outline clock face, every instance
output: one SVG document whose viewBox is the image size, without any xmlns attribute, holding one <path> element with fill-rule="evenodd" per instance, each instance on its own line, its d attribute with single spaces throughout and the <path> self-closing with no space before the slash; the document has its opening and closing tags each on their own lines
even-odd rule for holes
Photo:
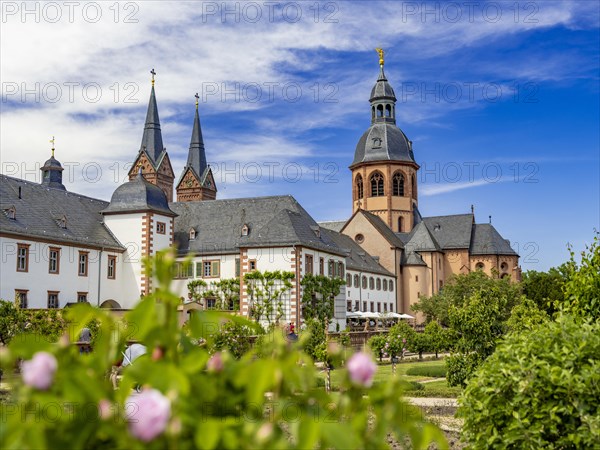
<svg viewBox="0 0 600 450">
<path fill-rule="evenodd" d="M 193 181 L 190 179 L 188 179 L 186 183 L 187 187 L 192 187 L 193 185 Z"/>
</svg>

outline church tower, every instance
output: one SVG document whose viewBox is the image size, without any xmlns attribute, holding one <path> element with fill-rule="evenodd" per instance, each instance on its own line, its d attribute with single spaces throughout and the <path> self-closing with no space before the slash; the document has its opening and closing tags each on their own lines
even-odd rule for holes
<svg viewBox="0 0 600 450">
<path fill-rule="evenodd" d="M 371 110 L 371 126 L 362 136 L 357 144 L 353 161 L 349 168 L 352 172 L 352 183 L 353 213 L 360 209 L 366 210 L 378 216 L 395 232 L 410 232 L 415 224 L 421 219 L 418 211 L 417 180 L 417 172 L 419 167 L 414 158 L 412 143 L 396 125 L 396 99 L 394 91 L 384 72 L 384 51 L 378 48 L 380 71 L 379 76 L 371 92 L 370 100 Z"/>
<path fill-rule="evenodd" d="M 198 109 L 198 94 L 196 94 L 196 109 L 187 161 L 180 178 L 176 186 L 177 200 L 179 202 L 210 200 L 216 199 L 217 190 L 211 168 L 207 163 L 199 116 Z"/>
<path fill-rule="evenodd" d="M 163 143 L 158 112 L 154 86 L 155 81 L 154 79 L 155 73 L 154 68 L 151 72 L 152 76 L 152 87 L 140 149 L 132 167 L 129 172 L 129 180 L 133 181 L 137 176 L 140 168 L 145 179 L 163 190 L 169 202 L 173 201 L 173 190 L 174 174 L 169 157 Z"/>
</svg>

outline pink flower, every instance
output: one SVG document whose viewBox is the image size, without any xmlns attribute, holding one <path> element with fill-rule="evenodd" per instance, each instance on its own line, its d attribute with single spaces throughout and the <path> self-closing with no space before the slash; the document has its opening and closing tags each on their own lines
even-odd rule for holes
<svg viewBox="0 0 600 450">
<path fill-rule="evenodd" d="M 99 416 L 102 420 L 106 420 L 112 417 L 113 411 L 113 405 L 109 400 L 105 399 L 101 399 L 99 402 L 98 407 L 98 412 Z"/>
<path fill-rule="evenodd" d="M 374 375 L 377 367 L 375 363 L 369 355 L 363 352 L 359 352 L 354 354 L 348 361 L 347 366 L 350 378 L 353 383 L 367 387 L 372 385 Z"/>
<path fill-rule="evenodd" d="M 216 352 L 209 360 L 207 363 L 207 368 L 209 372 L 219 372 L 223 370 L 224 364 L 221 352 Z"/>
<path fill-rule="evenodd" d="M 22 378 L 25 384 L 41 390 L 47 390 L 52 384 L 58 365 L 56 358 L 51 354 L 47 352 L 36 352 L 31 360 L 24 361 L 21 366 Z"/>
<path fill-rule="evenodd" d="M 125 402 L 125 409 L 129 424 L 129 431 L 132 436 L 144 442 L 149 442 L 158 436 L 165 430 L 171 415 L 171 407 L 170 400 L 159 391 L 155 389 L 150 389 L 137 393 L 131 394 Z"/>
</svg>

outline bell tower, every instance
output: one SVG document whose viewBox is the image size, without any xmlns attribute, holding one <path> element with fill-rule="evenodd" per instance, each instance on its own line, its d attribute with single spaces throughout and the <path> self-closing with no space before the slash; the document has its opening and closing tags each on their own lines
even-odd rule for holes
<svg viewBox="0 0 600 450">
<path fill-rule="evenodd" d="M 360 209 L 366 210 L 377 215 L 395 232 L 409 232 L 420 219 L 418 211 L 417 174 L 419 167 L 414 158 L 412 143 L 396 124 L 396 99 L 394 91 L 384 72 L 384 51 L 378 48 L 380 72 L 370 96 L 371 126 L 361 137 L 356 147 L 354 159 L 350 167 L 352 174 L 352 186 L 353 213 Z"/>
</svg>

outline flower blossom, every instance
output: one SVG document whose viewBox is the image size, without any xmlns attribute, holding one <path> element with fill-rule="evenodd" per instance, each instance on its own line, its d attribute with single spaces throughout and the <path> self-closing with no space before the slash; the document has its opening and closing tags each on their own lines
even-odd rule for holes
<svg viewBox="0 0 600 450">
<path fill-rule="evenodd" d="M 23 382 L 28 385 L 41 390 L 47 390 L 52 384 L 58 365 L 56 358 L 51 354 L 47 352 L 36 352 L 32 359 L 23 362 L 21 368 Z"/>
<path fill-rule="evenodd" d="M 360 352 L 355 354 L 348 360 L 347 367 L 351 381 L 356 384 L 366 387 L 370 387 L 372 384 L 374 375 L 377 367 L 375 363 L 369 355 L 363 352 Z"/>
</svg>

